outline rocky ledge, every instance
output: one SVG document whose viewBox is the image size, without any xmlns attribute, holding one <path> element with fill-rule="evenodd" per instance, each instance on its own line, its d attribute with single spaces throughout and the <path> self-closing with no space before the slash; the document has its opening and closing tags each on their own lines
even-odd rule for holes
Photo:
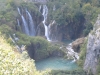
<svg viewBox="0 0 100 75">
<path fill-rule="evenodd" d="M 91 72 L 95 75 L 97 75 L 97 66 L 99 62 L 98 61 L 99 57 L 100 59 L 100 16 L 99 14 L 96 22 L 94 25 L 94 26 L 93 30 L 89 33 L 87 46 L 87 50 L 86 57 L 84 65 L 84 69 L 87 73 Z"/>
<path fill-rule="evenodd" d="M 74 51 L 79 53 L 80 51 L 80 47 L 84 42 L 85 38 L 83 37 L 81 38 L 79 38 L 75 40 L 72 44 L 72 47 Z"/>
</svg>

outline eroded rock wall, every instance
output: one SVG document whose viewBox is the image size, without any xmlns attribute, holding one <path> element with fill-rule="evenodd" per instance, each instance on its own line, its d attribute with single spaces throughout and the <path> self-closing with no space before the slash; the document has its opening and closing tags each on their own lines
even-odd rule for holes
<svg viewBox="0 0 100 75">
<path fill-rule="evenodd" d="M 84 70 L 88 72 L 89 74 L 90 71 L 95 75 L 97 74 L 97 68 L 98 62 L 98 58 L 100 58 L 100 16 L 99 14 L 96 22 L 94 25 L 94 27 L 92 31 L 91 30 L 91 34 L 90 32 L 88 38 L 87 50 L 86 57 L 84 65 Z"/>
</svg>

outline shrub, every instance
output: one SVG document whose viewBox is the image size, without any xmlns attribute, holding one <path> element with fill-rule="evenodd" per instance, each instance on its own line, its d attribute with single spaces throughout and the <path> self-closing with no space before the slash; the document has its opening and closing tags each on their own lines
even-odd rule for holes
<svg viewBox="0 0 100 75">
<path fill-rule="evenodd" d="M 78 62 L 77 62 L 80 67 L 83 67 L 86 55 L 87 42 L 87 37 L 82 45 L 81 44 L 80 51 L 80 56 L 79 54 L 80 58 Z"/>
<path fill-rule="evenodd" d="M 88 75 L 81 69 L 74 69 L 76 70 L 69 71 L 57 70 L 52 70 L 50 74 L 55 75 Z"/>
<path fill-rule="evenodd" d="M 14 51 L 15 48 L 10 46 L 3 37 L 0 37 L 0 44 L 1 42 L 0 47 L 0 75 L 42 75 L 47 72 L 41 72 L 40 74 L 40 72 L 36 70 L 35 65 L 33 60 L 29 58 L 25 59 L 25 55 L 27 58 L 27 52 L 24 52 L 22 55 Z M 1 34 L 0 36 L 2 36 Z"/>
</svg>

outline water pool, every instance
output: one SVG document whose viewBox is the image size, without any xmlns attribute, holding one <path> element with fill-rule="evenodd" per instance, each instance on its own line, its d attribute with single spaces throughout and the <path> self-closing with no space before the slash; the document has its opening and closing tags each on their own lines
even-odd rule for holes
<svg viewBox="0 0 100 75">
<path fill-rule="evenodd" d="M 49 57 L 51 58 L 44 59 L 40 61 L 35 62 L 37 70 L 44 70 L 48 69 L 57 70 L 72 70 L 78 67 L 76 63 L 74 62 L 71 61 L 73 60 L 69 60 L 59 57 Z"/>
</svg>

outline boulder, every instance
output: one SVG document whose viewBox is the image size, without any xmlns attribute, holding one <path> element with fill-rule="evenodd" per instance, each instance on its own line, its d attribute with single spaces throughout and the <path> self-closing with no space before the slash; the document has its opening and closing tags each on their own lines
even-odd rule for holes
<svg viewBox="0 0 100 75">
<path fill-rule="evenodd" d="M 86 38 L 83 37 L 81 38 L 79 38 L 75 40 L 72 44 L 72 48 L 73 48 L 75 52 L 80 52 L 80 46 L 84 43 L 84 39 Z"/>
</svg>

